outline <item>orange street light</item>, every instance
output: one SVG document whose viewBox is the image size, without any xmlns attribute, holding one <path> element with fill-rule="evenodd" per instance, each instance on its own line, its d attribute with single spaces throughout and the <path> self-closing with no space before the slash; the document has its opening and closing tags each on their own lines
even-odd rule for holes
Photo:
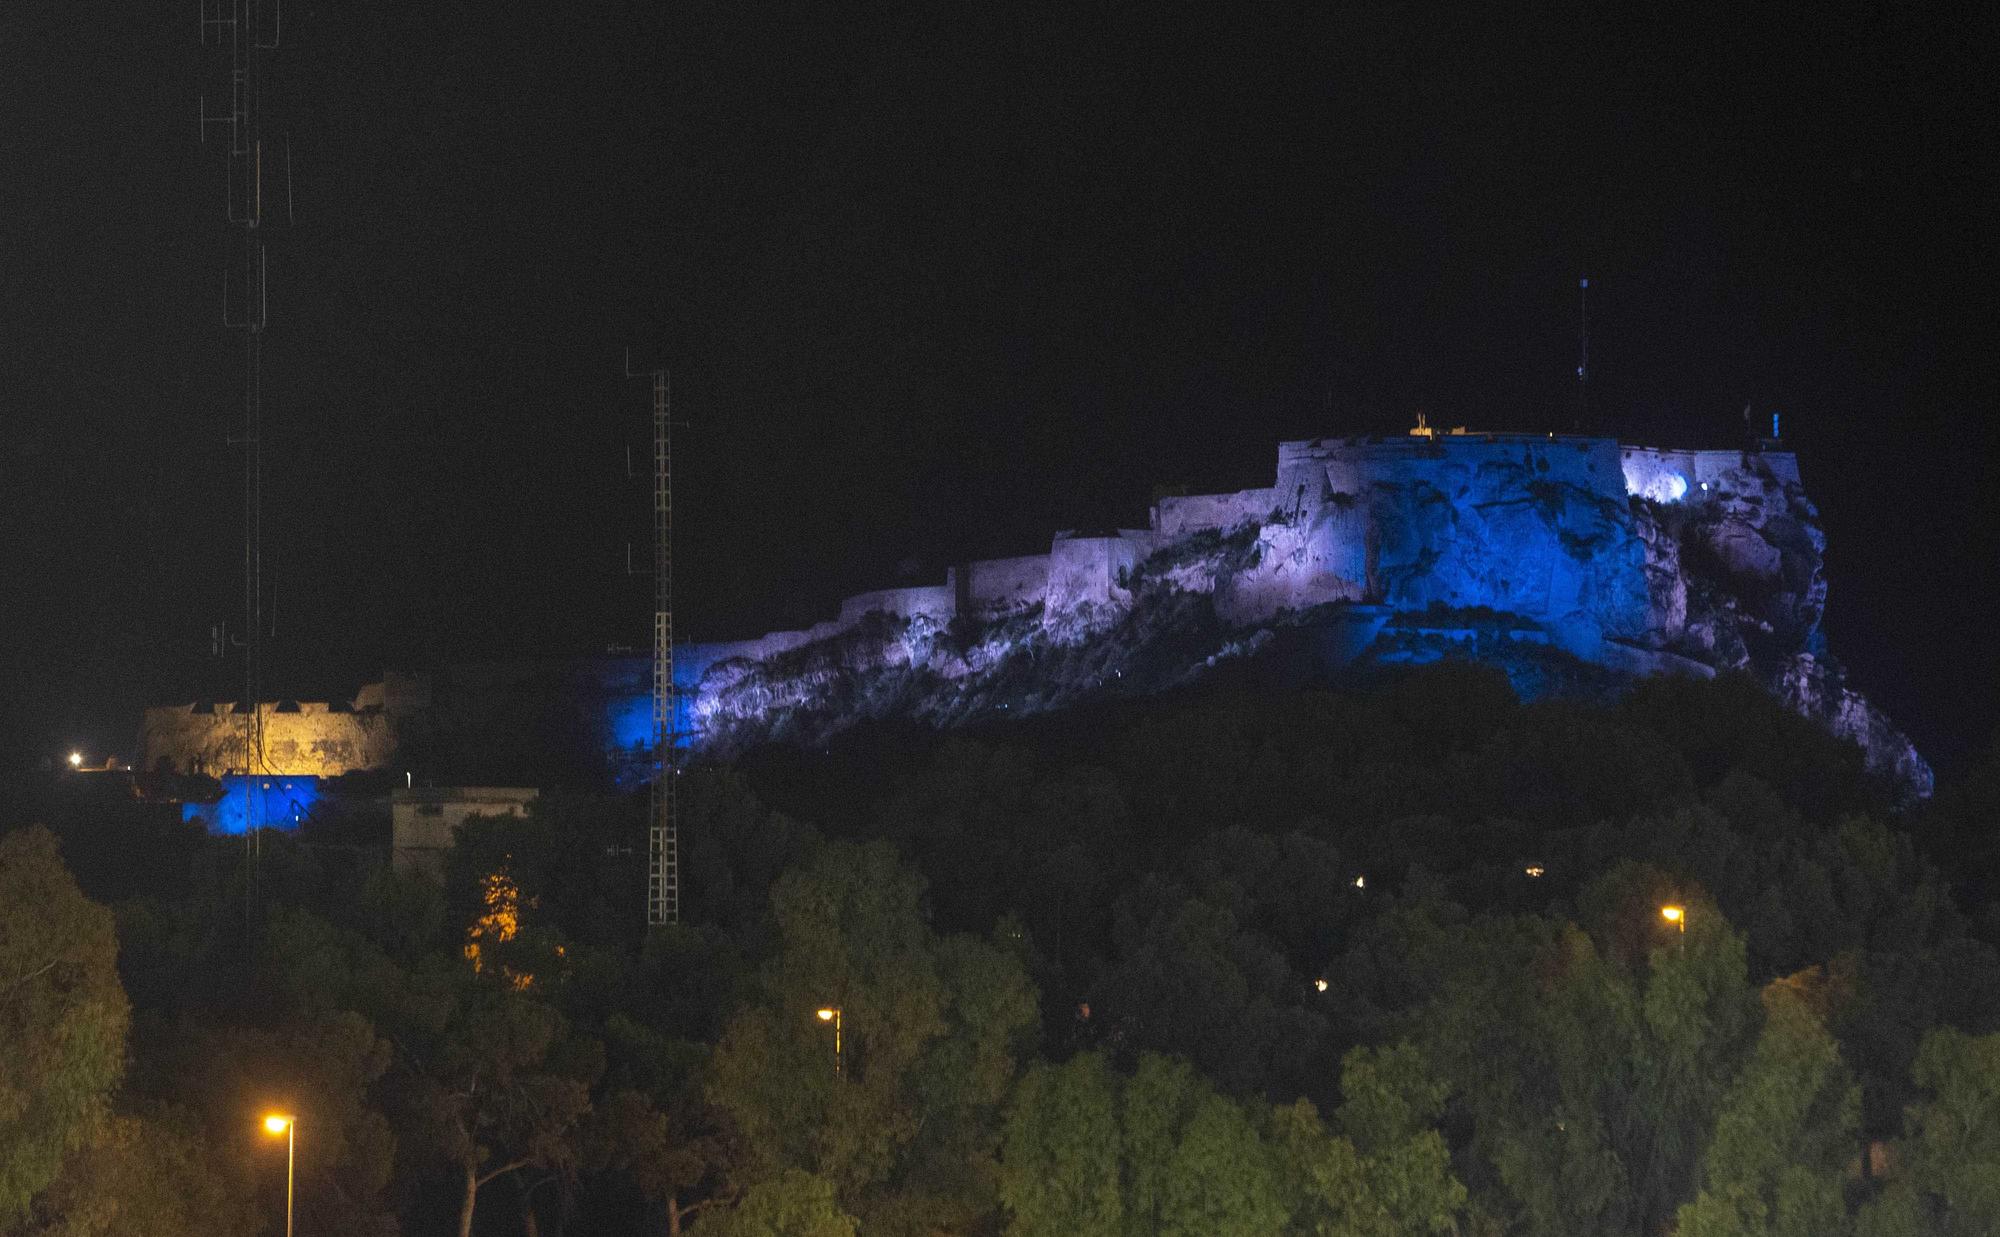
<svg viewBox="0 0 2000 1237">
<path fill-rule="evenodd" d="M 1661 916 L 1667 921 L 1676 925 L 1681 933 L 1685 932 L 1686 915 L 1685 908 L 1679 905 L 1666 905 L 1661 907 Z"/>
<path fill-rule="evenodd" d="M 284 1134 L 287 1139 L 286 1237 L 292 1237 L 293 1227 L 293 1197 L 296 1118 L 289 1114 L 272 1113 L 265 1116 L 262 1122 L 264 1130 L 272 1136 Z"/>
<path fill-rule="evenodd" d="M 816 1011 L 817 1018 L 823 1022 L 830 1022 L 834 1029 L 837 1076 L 843 1072 L 842 1050 L 841 1007 L 822 1007 Z"/>
</svg>

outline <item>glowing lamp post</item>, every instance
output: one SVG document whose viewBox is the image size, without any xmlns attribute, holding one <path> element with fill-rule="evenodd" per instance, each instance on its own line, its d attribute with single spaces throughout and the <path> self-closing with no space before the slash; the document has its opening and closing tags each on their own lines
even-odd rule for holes
<svg viewBox="0 0 2000 1237">
<path fill-rule="evenodd" d="M 262 1123 L 264 1130 L 273 1137 L 282 1134 L 287 1138 L 286 1231 L 287 1237 L 292 1237 L 293 1227 L 293 1191 L 296 1118 L 292 1115 L 272 1113 L 264 1117 Z"/>
<path fill-rule="evenodd" d="M 1667 921 L 1676 925 L 1680 933 L 1685 933 L 1686 914 L 1685 908 L 1679 905 L 1667 905 L 1661 907 L 1661 917 Z"/>
<path fill-rule="evenodd" d="M 73 769 L 79 769 L 83 762 L 84 757 L 80 751 L 71 751 L 67 757 L 67 763 Z"/>
<path fill-rule="evenodd" d="M 841 1007 L 822 1007 L 816 1011 L 816 1016 L 822 1023 L 831 1023 L 834 1031 L 834 1041 L 836 1060 L 836 1074 L 840 1075 L 843 1071 L 842 1048 Z"/>
</svg>

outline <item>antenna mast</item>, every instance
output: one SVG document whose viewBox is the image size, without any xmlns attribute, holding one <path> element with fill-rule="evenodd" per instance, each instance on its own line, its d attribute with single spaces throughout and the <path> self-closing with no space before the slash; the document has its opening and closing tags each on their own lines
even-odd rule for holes
<svg viewBox="0 0 2000 1237">
<path fill-rule="evenodd" d="M 1579 361 L 1576 368 L 1577 394 L 1574 429 L 1580 432 L 1588 412 L 1587 395 L 1588 365 L 1588 327 L 1587 306 L 1589 283 L 1588 277 L 1580 277 L 1578 282 L 1579 294 Z"/>
<path fill-rule="evenodd" d="M 242 773 L 254 774 L 265 770 L 261 695 L 264 625 L 261 517 L 262 463 L 262 339 L 267 322 L 266 251 L 262 238 L 266 201 L 266 167 L 262 125 L 262 54 L 279 48 L 282 28 L 281 0 L 199 0 L 200 35 L 203 46 L 227 44 L 230 52 L 229 108 L 221 114 L 210 114 L 203 96 L 198 113 L 198 137 L 206 143 L 212 129 L 221 129 L 227 141 L 226 219 L 238 234 L 223 281 L 224 327 L 243 331 L 245 371 L 242 438 L 228 440 L 243 447 L 243 621 L 244 697 L 249 711 L 244 726 Z M 261 812 L 261 795 L 246 794 L 246 837 L 254 855 Z M 284 212 L 290 217 L 289 143 L 284 156 Z"/>
<path fill-rule="evenodd" d="M 650 927 L 679 922 L 678 827 L 676 815 L 675 754 L 677 706 L 673 659 L 673 617 L 671 447 L 671 393 L 669 372 L 663 367 L 651 370 L 653 423 L 654 571 L 655 593 L 652 668 L 653 777 L 650 801 L 647 878 L 647 922 Z M 628 355 L 627 377 L 643 376 L 632 372 Z"/>
</svg>

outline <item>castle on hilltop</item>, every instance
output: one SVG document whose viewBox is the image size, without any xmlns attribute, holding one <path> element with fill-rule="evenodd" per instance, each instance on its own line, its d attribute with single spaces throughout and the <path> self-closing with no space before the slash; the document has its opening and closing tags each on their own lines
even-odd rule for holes
<svg viewBox="0 0 2000 1237">
<path fill-rule="evenodd" d="M 1418 429 L 1410 434 L 1281 442 L 1273 486 L 1230 493 L 1162 498 L 1151 507 L 1149 527 L 1096 534 L 1058 532 L 1047 554 L 961 563 L 948 569 L 943 584 L 872 591 L 846 598 L 835 617 L 803 630 L 779 631 L 740 641 L 695 645 L 676 656 L 677 687 L 692 698 L 697 734 L 712 671 L 731 662 L 757 663 L 852 632 L 872 616 L 942 625 L 961 620 L 983 623 L 1034 612 L 1043 630 L 1060 639 L 1111 625 L 1133 604 L 1136 570 L 1156 553 L 1192 537 L 1257 528 L 1256 564 L 1220 580 L 1182 572 L 1181 587 L 1211 593 L 1224 620 L 1249 624 L 1332 602 L 1384 605 L 1394 610 L 1483 606 L 1547 624 L 1574 652 L 1599 655 L 1603 638 L 1672 645 L 1675 607 L 1653 625 L 1643 560 L 1629 552 L 1602 556 L 1632 498 L 1660 505 L 1770 499 L 1781 521 L 1788 503 L 1801 503 L 1800 524 L 1817 520 L 1801 490 L 1795 456 L 1783 450 L 1682 450 L 1623 445 L 1607 438 Z"/>
<path fill-rule="evenodd" d="M 1501 666 L 1527 695 L 1595 674 L 1602 682 L 1644 674 L 1747 671 L 1795 708 L 1860 745 L 1871 766 L 1915 795 L 1929 793 L 1930 772 L 1905 738 L 1848 685 L 1822 640 L 1824 535 L 1793 456 L 1775 437 L 1739 450 L 1691 450 L 1627 444 L 1594 436 L 1435 430 L 1423 425 L 1408 434 L 1281 442 L 1272 485 L 1238 492 L 1159 498 L 1144 528 L 1056 533 L 1046 554 L 956 563 L 938 584 L 857 593 L 815 626 L 676 650 L 674 734 L 689 754 L 723 757 L 762 742 L 814 743 L 861 719 L 898 717 L 940 727 L 1069 707 L 1096 698 L 1141 695 L 1192 682 L 1221 663 L 1284 655 L 1293 677 L 1334 675 L 1346 667 L 1467 658 Z M 587 677 L 603 693 L 603 743 L 635 768 L 650 738 L 636 666 Z M 141 760 L 187 752 L 230 719 L 179 708 L 148 711 Z M 300 759 L 334 772 L 376 760 L 365 707 L 317 723 L 354 736 L 300 745 Z"/>
</svg>

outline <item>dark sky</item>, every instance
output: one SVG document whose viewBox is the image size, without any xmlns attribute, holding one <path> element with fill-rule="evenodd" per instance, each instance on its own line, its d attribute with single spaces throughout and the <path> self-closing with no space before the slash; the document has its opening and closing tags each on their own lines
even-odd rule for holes
<svg viewBox="0 0 2000 1237">
<path fill-rule="evenodd" d="M 846 594 L 962 557 L 1040 551 L 1053 529 L 1139 523 L 1156 484 L 1216 490 L 1268 483 L 1278 439 L 1406 427 L 1415 411 L 1484 427 L 1567 427 L 1576 341 L 1575 279 L 1591 275 L 1595 427 L 1644 441 L 1731 445 L 1744 403 L 1780 411 L 1831 538 L 1831 641 L 1858 681 L 1949 766 L 2000 722 L 1995 531 L 1975 515 L 1995 464 L 1992 31 L 1937 8 L 1829 3 L 1793 19 L 1752 6 L 1730 23 L 1551 6 L 1299 6 L 1317 16 L 1251 16 L 1271 6 L 879 6 L 674 3 L 292 3 L 268 79 L 266 137 L 290 137 L 296 224 L 270 234 L 266 558 L 277 614 L 269 694 L 343 695 L 387 665 L 645 643 L 647 586 L 622 577 L 626 541 L 645 538 L 645 487 L 625 479 L 625 445 L 646 446 L 646 389 L 620 376 L 626 347 L 674 366 L 682 632 L 703 639 L 811 622 Z M 142 701 L 234 694 L 235 667 L 208 658 L 209 626 L 240 611 L 240 338 L 220 326 L 223 165 L 195 140 L 196 95 L 219 90 L 225 61 L 195 43 L 195 0 L 0 5 L 0 486 L 5 505 L 0 692 L 14 758 L 71 743 L 126 749 Z"/>
</svg>

